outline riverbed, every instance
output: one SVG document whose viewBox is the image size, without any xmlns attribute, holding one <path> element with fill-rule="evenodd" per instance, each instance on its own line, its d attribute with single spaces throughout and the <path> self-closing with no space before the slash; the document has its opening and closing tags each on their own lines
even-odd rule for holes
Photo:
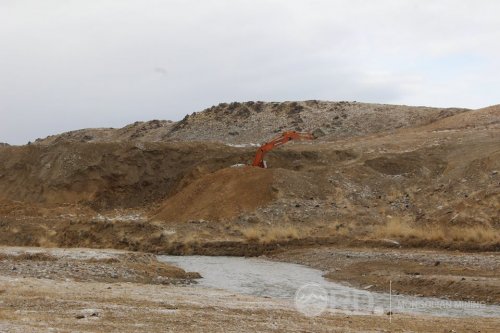
<svg viewBox="0 0 500 333">
<path fill-rule="evenodd" d="M 500 307 L 495 305 L 488 305 L 478 302 L 468 302 L 452 301 L 429 297 L 417 297 L 391 294 L 391 281 L 387 281 L 387 292 L 385 293 L 353 288 L 342 284 L 328 281 L 324 278 L 322 271 L 298 264 L 279 262 L 258 258 L 195 256 L 159 256 L 158 260 L 173 264 L 188 271 L 195 271 L 200 273 L 203 278 L 198 280 L 198 286 L 225 290 L 240 294 L 250 295 L 270 298 L 287 299 L 295 303 L 299 310 L 304 309 L 304 303 L 315 306 L 321 310 L 325 310 L 355 314 L 372 314 L 381 315 L 389 313 L 416 314 L 446 317 L 500 317 Z M 310 297 L 317 297 L 316 303 L 311 303 Z M 315 311 L 312 315 L 319 314 L 323 311 Z"/>
</svg>

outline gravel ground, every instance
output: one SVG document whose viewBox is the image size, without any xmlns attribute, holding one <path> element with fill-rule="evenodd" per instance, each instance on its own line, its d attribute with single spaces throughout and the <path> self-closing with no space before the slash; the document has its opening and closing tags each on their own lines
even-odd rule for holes
<svg viewBox="0 0 500 333">
<path fill-rule="evenodd" d="M 157 261 L 155 256 L 151 254 L 112 250 L 71 249 L 11 248 L 2 247 L 0 251 L 0 274 L 14 278 L 29 278 L 60 280 L 89 281 L 99 281 L 112 283 L 125 282 L 132 282 L 158 284 L 189 284 L 195 282 L 194 278 L 199 276 L 195 273 L 188 273 L 178 268 Z"/>
<path fill-rule="evenodd" d="M 394 314 L 390 322 L 387 315 L 348 315 L 331 311 L 316 317 L 307 317 L 296 311 L 293 301 L 242 295 L 210 288 L 158 283 L 141 275 L 137 263 L 145 262 L 157 272 L 158 264 L 147 254 L 111 250 L 10 248 L 5 247 L 0 249 L 0 332 L 211 332 L 215 331 L 234 332 L 482 332 L 496 332 L 500 324 L 500 318 L 447 318 Z M 353 250 L 341 250 L 338 255 L 369 259 L 371 254 Z M 105 273 L 116 272 L 120 277 L 109 282 L 100 275 Z M 170 266 L 166 266 L 170 273 L 187 274 Z M 442 253 L 435 258 L 455 260 Z M 377 257 L 384 256 L 383 252 L 374 251 Z M 135 274 L 127 271 L 136 268 Z M 14 264 L 17 270 L 11 271 Z M 91 274 L 92 270 L 100 274 Z"/>
<path fill-rule="evenodd" d="M 418 316 L 393 315 L 391 323 L 387 315 L 359 316 L 327 312 L 318 317 L 306 317 L 297 312 L 291 303 L 272 299 L 238 295 L 214 289 L 129 283 L 112 284 L 99 282 L 58 281 L 32 278 L 14 279 L 10 277 L 0 276 L 0 331 L 7 332 L 162 332 L 356 332 L 495 332 L 500 324 L 500 319 L 470 318 L 461 319 Z"/>
</svg>

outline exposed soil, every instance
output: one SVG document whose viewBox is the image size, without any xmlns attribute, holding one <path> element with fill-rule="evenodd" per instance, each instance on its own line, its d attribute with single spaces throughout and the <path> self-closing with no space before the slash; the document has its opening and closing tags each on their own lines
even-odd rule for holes
<svg viewBox="0 0 500 333">
<path fill-rule="evenodd" d="M 232 164 L 251 161 L 255 148 L 208 143 L 66 143 L 0 148 L 0 224 L 4 231 L 0 236 L 0 243 L 10 245 L 111 247 L 134 250 L 186 253 L 193 247 L 198 254 L 213 243 L 217 247 L 240 248 L 235 254 L 243 254 L 242 248 L 271 244 L 324 239 L 328 242 L 393 239 L 403 245 L 457 249 L 498 250 L 500 246 L 500 126 L 500 108 L 465 112 L 426 126 L 342 140 L 292 143 L 267 154 L 270 169 L 228 168 Z M 469 120 L 478 118 L 479 127 L 460 128 L 465 114 Z M 266 235 L 265 239 L 254 241 L 247 236 L 249 229 L 255 229 L 254 234 Z M 271 236 L 276 229 L 290 230 L 288 237 Z M 252 255 L 265 252 L 252 250 Z"/>
<path fill-rule="evenodd" d="M 153 218 L 169 222 L 184 222 L 192 220 L 210 220 L 214 221 L 234 218 L 246 212 L 250 212 L 272 201 L 276 195 L 273 190 L 273 170 L 257 168 L 249 166 L 223 169 L 195 180 L 163 203 L 158 212 Z"/>
<path fill-rule="evenodd" d="M 167 144 L 149 143 L 62 143 L 49 146 L 36 145 L 0 148 L 0 198 L 29 203 L 38 203 L 46 205 L 79 204 L 98 210 L 104 210 L 113 208 L 144 207 L 156 202 L 173 193 L 185 177 L 190 177 L 202 172 L 208 173 L 235 163 L 239 163 L 247 155 L 247 151 L 222 145 L 206 143 L 171 143 Z"/>
<path fill-rule="evenodd" d="M 255 147 L 238 147 L 206 142 L 91 142 L 77 143 L 70 140 L 54 140 L 47 144 L 0 148 L 0 212 L 6 217 L 33 216 L 33 210 L 64 207 L 68 214 L 80 215 L 82 220 L 91 220 L 98 214 L 132 208 L 149 221 L 168 224 L 204 220 L 210 227 L 203 233 L 210 233 L 221 221 L 232 226 L 225 236 L 237 236 L 238 229 L 259 225 L 292 226 L 304 237 L 329 234 L 331 230 L 357 236 L 371 235 L 382 225 L 397 221 L 421 230 L 433 226 L 437 235 L 451 228 L 482 228 L 483 232 L 477 237 L 448 237 L 450 242 L 499 243 L 498 232 L 500 225 L 500 110 L 498 106 L 474 111 L 385 106 L 357 103 L 310 102 L 270 104 L 260 109 L 255 102 L 251 114 L 269 126 L 292 109 L 298 108 L 315 119 L 309 122 L 335 118 L 337 111 L 350 117 L 374 116 L 371 120 L 360 123 L 360 132 L 345 124 L 339 128 L 353 135 L 345 140 L 328 134 L 315 142 L 301 142 L 278 148 L 266 155 L 271 170 L 225 169 L 234 164 L 251 162 Z M 202 126 L 211 133 L 219 133 L 205 118 L 223 125 L 229 119 L 250 132 L 254 125 L 240 109 L 248 106 L 221 106 L 198 113 L 178 126 L 176 130 L 197 134 Z M 253 136 L 262 142 L 268 135 L 255 132 Z M 145 126 L 144 131 L 163 128 L 160 121 L 157 126 Z M 392 126 L 395 118 L 406 125 L 399 128 Z M 5 208 L 13 205 L 23 207 L 14 211 Z M 428 241 L 444 241 L 444 235 Z M 385 235 L 403 238 L 408 235 Z M 387 133 L 386 123 L 393 130 Z"/>
</svg>

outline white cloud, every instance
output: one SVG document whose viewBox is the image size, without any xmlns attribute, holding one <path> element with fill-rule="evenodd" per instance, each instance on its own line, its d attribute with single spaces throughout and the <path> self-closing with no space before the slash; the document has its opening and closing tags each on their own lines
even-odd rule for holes
<svg viewBox="0 0 500 333">
<path fill-rule="evenodd" d="M 500 86 L 500 22 L 496 17 L 500 7 L 498 1 L 408 0 L 332 0 L 328 1 L 298 0 L 72 0 L 2 0 L 0 8 L 0 141 L 22 143 L 40 136 L 83 127 L 118 126 L 137 120 L 180 118 L 184 115 L 223 101 L 325 99 L 444 106 L 479 107 L 495 103 Z"/>
</svg>

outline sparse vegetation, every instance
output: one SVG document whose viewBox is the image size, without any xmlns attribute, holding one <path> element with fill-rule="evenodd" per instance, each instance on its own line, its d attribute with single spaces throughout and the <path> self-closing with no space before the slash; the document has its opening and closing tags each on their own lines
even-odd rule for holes
<svg viewBox="0 0 500 333">
<path fill-rule="evenodd" d="M 439 225 L 417 226 L 402 218 L 393 217 L 384 225 L 377 228 L 375 234 L 379 238 L 388 237 L 394 237 L 404 239 L 415 239 L 431 241 L 441 241 L 468 242 L 480 244 L 500 241 L 500 231 L 488 226 L 479 225 L 473 226 L 449 226 Z"/>
<path fill-rule="evenodd" d="M 270 242 L 287 240 L 298 239 L 299 237 L 304 235 L 299 232 L 298 228 L 289 225 L 280 227 L 277 226 L 268 228 L 260 226 L 256 226 L 243 229 L 241 232 L 244 237 L 247 241 L 253 242 L 270 243 Z"/>
</svg>

